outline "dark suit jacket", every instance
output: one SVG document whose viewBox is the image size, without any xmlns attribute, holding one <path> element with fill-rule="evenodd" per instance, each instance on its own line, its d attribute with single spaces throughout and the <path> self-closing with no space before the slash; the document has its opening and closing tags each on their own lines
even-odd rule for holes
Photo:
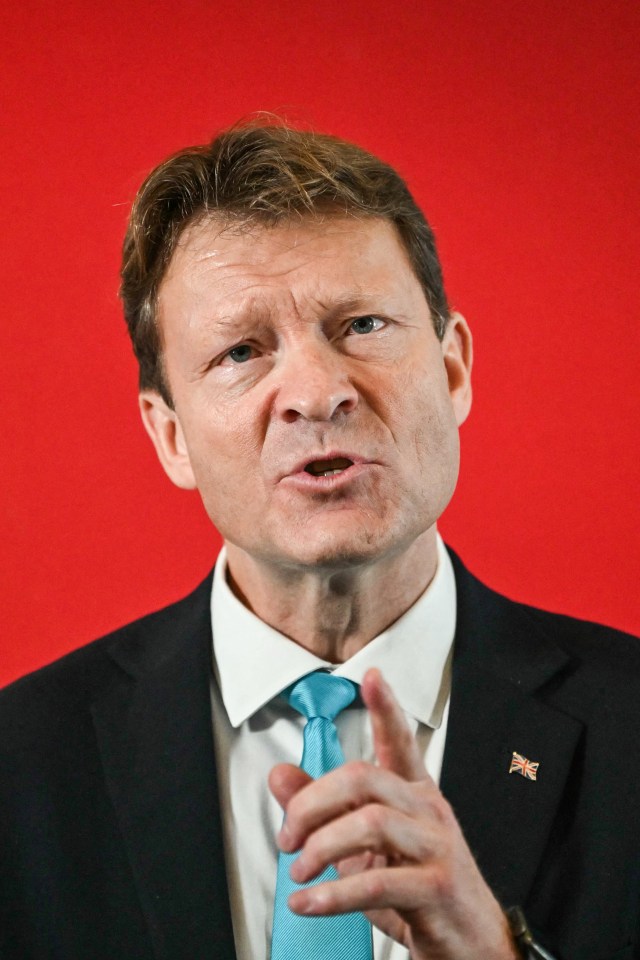
<svg viewBox="0 0 640 960">
<path fill-rule="evenodd" d="M 233 960 L 234 948 L 226 887 L 210 714 L 211 639 L 209 578 L 187 599 L 130 625 L 13 684 L 0 695 L 0 957 L 11 960 Z M 637 752 L 640 747 L 640 642 L 615 631 L 518 605 L 482 586 L 454 557 L 458 594 L 452 701 L 441 784 L 488 881 L 503 904 L 521 903 L 547 947 L 566 960 L 629 960 L 640 957 L 638 926 L 640 899 L 640 827 Z M 540 764 L 536 782 L 508 772 L 513 750 Z"/>
</svg>

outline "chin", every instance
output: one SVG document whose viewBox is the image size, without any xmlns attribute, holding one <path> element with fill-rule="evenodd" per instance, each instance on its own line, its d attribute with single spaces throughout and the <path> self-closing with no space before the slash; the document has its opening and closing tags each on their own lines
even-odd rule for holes
<svg viewBox="0 0 640 960">
<path fill-rule="evenodd" d="M 358 523 L 341 522 L 328 524 L 320 528 L 301 527 L 282 546 L 281 556 L 288 556 L 292 566 L 339 571 L 370 565 L 389 556 L 402 552 L 419 536 L 421 531 L 413 531 L 407 537 L 407 531 L 401 532 L 377 525 L 366 526 L 361 517 Z"/>
</svg>

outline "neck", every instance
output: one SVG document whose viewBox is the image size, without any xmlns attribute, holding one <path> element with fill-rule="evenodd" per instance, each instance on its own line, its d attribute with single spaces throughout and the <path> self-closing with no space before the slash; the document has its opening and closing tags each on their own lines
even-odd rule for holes
<svg viewBox="0 0 640 960">
<path fill-rule="evenodd" d="M 344 662 L 399 618 L 422 594 L 434 576 L 437 565 L 436 526 L 428 530 L 401 553 L 359 566 L 334 569 L 283 567 L 256 559 L 233 544 L 227 543 L 229 583 L 236 596 L 259 618 L 320 658 L 335 663 Z"/>
</svg>

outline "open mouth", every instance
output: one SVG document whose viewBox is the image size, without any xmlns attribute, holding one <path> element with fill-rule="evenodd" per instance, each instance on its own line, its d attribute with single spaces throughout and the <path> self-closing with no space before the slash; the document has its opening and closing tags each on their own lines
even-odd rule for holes
<svg viewBox="0 0 640 960">
<path fill-rule="evenodd" d="M 310 462 L 304 469 L 308 473 L 313 476 L 320 477 L 324 477 L 336 475 L 341 473 L 353 465 L 353 461 L 346 458 L 336 458 L 329 460 L 319 460 Z"/>
</svg>

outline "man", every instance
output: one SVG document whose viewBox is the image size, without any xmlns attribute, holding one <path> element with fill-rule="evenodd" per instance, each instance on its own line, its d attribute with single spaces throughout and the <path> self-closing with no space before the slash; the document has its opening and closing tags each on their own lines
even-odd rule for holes
<svg viewBox="0 0 640 960">
<path fill-rule="evenodd" d="M 638 742 L 639 649 L 632 637 L 514 604 L 483 587 L 439 541 L 436 525 L 454 490 L 458 468 L 458 428 L 470 411 L 472 342 L 465 318 L 449 311 L 432 233 L 400 177 L 378 159 L 340 140 L 278 127 L 245 126 L 170 158 L 149 176 L 135 202 L 124 250 L 122 298 L 140 369 L 141 416 L 167 474 L 179 487 L 196 488 L 225 545 L 212 576 L 185 600 L 121 630 L 6 689 L 1 700 L 2 958 L 342 958 L 386 960 L 504 960 L 525 955 L 601 960 L 639 957 L 638 790 L 630 759 Z M 353 703 L 340 711 L 300 706 L 312 684 L 347 691 Z M 520 904 L 541 947 L 526 947 L 521 916 L 504 911 Z"/>
</svg>

